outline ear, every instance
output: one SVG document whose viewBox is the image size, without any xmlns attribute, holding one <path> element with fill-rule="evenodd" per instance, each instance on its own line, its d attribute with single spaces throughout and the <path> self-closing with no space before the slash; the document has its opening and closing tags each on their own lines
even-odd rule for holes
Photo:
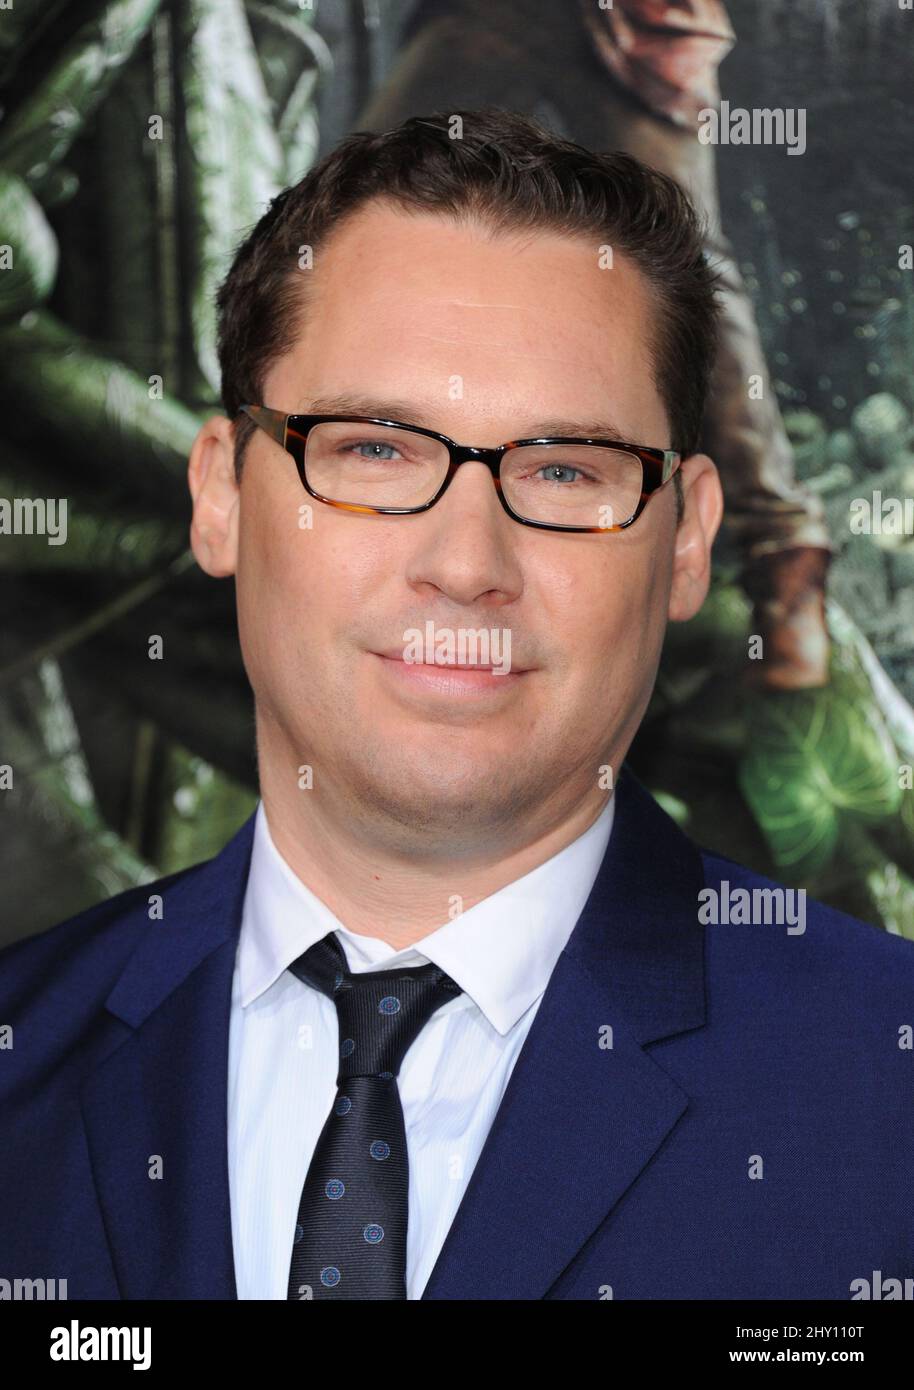
<svg viewBox="0 0 914 1390">
<path fill-rule="evenodd" d="M 198 432 L 189 456 L 188 482 L 193 501 L 193 516 L 190 530 L 191 548 L 200 567 L 212 577 L 225 577 L 235 573 L 238 550 L 238 525 L 240 502 L 240 492 L 234 470 L 234 432 L 232 424 L 226 416 L 215 416 L 207 420 Z"/>
<path fill-rule="evenodd" d="M 711 570 L 711 548 L 720 525 L 723 512 L 723 497 L 718 471 L 710 458 L 703 454 L 693 454 L 683 461 L 680 470 L 682 476 L 684 500 L 683 515 L 676 532 L 668 616 L 671 621 L 684 621 L 697 614 L 707 594 Z"/>
</svg>

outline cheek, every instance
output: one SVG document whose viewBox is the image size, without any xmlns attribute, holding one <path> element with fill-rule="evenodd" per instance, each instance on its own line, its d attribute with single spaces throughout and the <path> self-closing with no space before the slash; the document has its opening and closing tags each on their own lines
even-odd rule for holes
<svg viewBox="0 0 914 1390">
<path fill-rule="evenodd" d="M 268 670 L 280 672 L 289 666 L 294 655 L 306 641 L 313 617 L 323 611 L 319 593 L 313 592 L 313 577 L 322 571 L 313 563 L 315 531 L 300 528 L 300 498 L 283 490 L 277 495 L 254 488 L 242 496 L 236 588 L 239 634 L 245 664 L 252 685 L 259 696 L 258 675 Z"/>
<path fill-rule="evenodd" d="M 639 699 L 645 671 L 653 672 L 651 658 L 662 642 L 665 626 L 664 571 L 644 548 L 622 541 L 611 554 L 586 557 L 589 563 L 566 570 L 554 566 L 540 584 L 542 610 L 546 629 L 554 635 L 557 650 L 563 652 L 568 666 L 565 675 L 568 687 L 596 718 L 598 710 L 608 711 L 606 696 L 608 692 L 624 704 L 629 697 Z"/>
<path fill-rule="evenodd" d="M 585 539 L 580 550 L 555 557 L 548 566 L 537 566 L 537 606 L 543 614 L 545 628 L 553 634 L 560 649 L 564 649 L 585 667 L 600 666 L 610 661 L 610 653 L 640 621 L 645 587 L 635 573 L 639 566 L 628 563 L 619 546 L 613 553 L 602 552 Z"/>
<path fill-rule="evenodd" d="M 312 513 L 302 512 L 299 493 L 271 498 L 259 492 L 243 503 L 236 582 L 239 633 L 245 662 L 253 686 L 258 672 L 267 673 L 274 689 L 289 683 L 299 693 L 306 685 L 311 691 L 341 678 L 333 663 L 345 657 L 346 636 L 361 615 L 369 612 L 380 589 L 385 568 L 374 547 L 359 536 L 350 517 L 336 515 L 312 501 Z"/>
</svg>

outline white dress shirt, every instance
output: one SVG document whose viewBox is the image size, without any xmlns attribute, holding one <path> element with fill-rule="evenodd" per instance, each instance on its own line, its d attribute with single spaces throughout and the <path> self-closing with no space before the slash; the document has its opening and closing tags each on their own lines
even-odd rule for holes
<svg viewBox="0 0 914 1390">
<path fill-rule="evenodd" d="M 228 1160 L 234 1260 L 238 1298 L 285 1300 L 299 1200 L 312 1153 L 337 1093 L 338 1023 L 334 1001 L 294 976 L 287 967 L 315 942 L 335 930 L 352 972 L 436 963 L 465 991 L 435 1011 L 405 1055 L 398 1078 L 408 1149 L 407 1298 L 420 1298 L 457 1210 L 554 967 L 586 903 L 610 838 L 615 803 L 611 798 L 589 829 L 552 858 L 426 935 L 418 945 L 397 951 L 379 938 L 350 932 L 293 871 L 272 842 L 262 801 L 257 809 L 251 862 L 235 964 L 229 1033 Z"/>
</svg>

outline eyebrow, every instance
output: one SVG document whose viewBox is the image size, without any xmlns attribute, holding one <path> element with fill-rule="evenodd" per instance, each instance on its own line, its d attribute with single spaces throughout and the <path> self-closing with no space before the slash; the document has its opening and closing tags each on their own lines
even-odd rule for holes
<svg viewBox="0 0 914 1390">
<path fill-rule="evenodd" d="M 433 421 L 433 415 L 418 404 L 386 398 L 381 399 L 359 394 L 342 393 L 313 398 L 303 406 L 301 413 L 326 414 L 355 414 L 399 421 L 444 433 Z M 575 438 L 603 438 L 626 443 L 627 436 L 609 419 L 551 417 L 537 421 L 514 432 L 512 438 L 537 438 L 551 436 L 565 436 Z"/>
</svg>

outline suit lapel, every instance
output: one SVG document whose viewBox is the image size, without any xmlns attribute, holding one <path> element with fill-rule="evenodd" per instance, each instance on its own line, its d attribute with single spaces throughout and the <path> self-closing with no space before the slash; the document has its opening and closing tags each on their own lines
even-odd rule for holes
<svg viewBox="0 0 914 1390">
<path fill-rule="evenodd" d="M 423 1299 L 541 1299 L 656 1153 L 688 1105 L 688 1096 L 644 1049 L 645 1044 L 701 1026 L 705 1021 L 703 943 L 696 898 L 704 879 L 699 852 L 627 770 L 618 780 L 615 820 L 607 852 L 587 904 L 552 975 L 455 1218 L 423 1294 Z"/>
<path fill-rule="evenodd" d="M 141 925 L 141 941 L 105 1005 L 131 1031 L 83 1083 L 81 1100 L 89 1153 L 120 1295 L 128 1299 L 235 1299 L 227 1157 L 227 1051 L 234 961 L 253 835 L 253 814 L 217 857 L 163 888 L 164 919 L 149 921 L 142 907 L 123 926 Z"/>
</svg>

